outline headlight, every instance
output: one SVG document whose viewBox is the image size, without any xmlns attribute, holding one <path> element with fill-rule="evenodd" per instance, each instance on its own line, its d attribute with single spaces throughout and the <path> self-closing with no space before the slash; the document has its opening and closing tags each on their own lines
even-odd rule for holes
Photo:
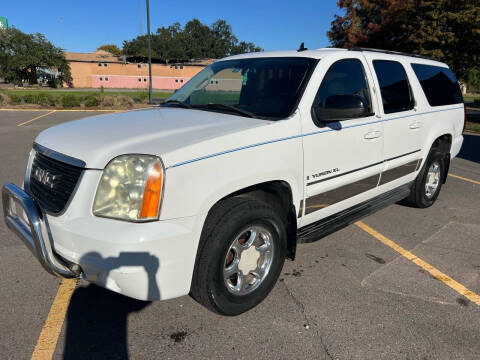
<svg viewBox="0 0 480 360">
<path fill-rule="evenodd" d="M 104 170 L 96 192 L 93 208 L 94 215 L 131 221 L 142 221 L 158 219 L 160 207 L 164 177 L 164 171 L 162 162 L 158 157 L 149 155 L 123 155 L 114 159 L 108 164 Z"/>
</svg>

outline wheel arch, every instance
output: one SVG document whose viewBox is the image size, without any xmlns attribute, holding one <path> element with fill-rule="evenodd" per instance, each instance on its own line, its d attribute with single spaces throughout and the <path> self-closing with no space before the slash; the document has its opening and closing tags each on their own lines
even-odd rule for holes
<svg viewBox="0 0 480 360">
<path fill-rule="evenodd" d="M 423 167 L 431 150 L 436 149 L 441 152 L 445 155 L 444 160 L 445 173 L 442 182 L 445 183 L 447 178 L 450 165 L 450 152 L 453 140 L 453 135 L 451 131 L 445 130 L 439 132 L 431 135 L 425 143 L 425 147 L 422 151 L 422 165 Z"/>
<path fill-rule="evenodd" d="M 297 238 L 297 207 L 295 206 L 294 195 L 291 185 L 287 180 L 271 180 L 241 188 L 225 195 L 212 204 L 208 212 L 212 212 L 218 204 L 227 199 L 233 197 L 250 197 L 267 203 L 275 209 L 279 211 L 285 221 L 287 236 L 287 257 L 293 261 L 295 257 Z M 203 225 L 207 222 L 208 214 Z"/>
</svg>

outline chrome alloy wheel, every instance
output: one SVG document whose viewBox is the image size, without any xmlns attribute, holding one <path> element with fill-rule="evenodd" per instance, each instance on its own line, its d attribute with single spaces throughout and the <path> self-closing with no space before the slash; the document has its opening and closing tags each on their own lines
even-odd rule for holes
<svg viewBox="0 0 480 360">
<path fill-rule="evenodd" d="M 230 293 L 237 295 L 245 295 L 255 290 L 262 283 L 269 273 L 273 261 L 274 251 L 273 236 L 269 230 L 262 226 L 251 226 L 239 233 L 232 243 L 225 257 L 223 272 L 225 284 Z"/>
<path fill-rule="evenodd" d="M 425 194 L 428 199 L 432 198 L 435 194 L 437 190 L 440 183 L 441 169 L 440 165 L 438 161 L 435 162 L 430 165 L 426 178 L 425 185 Z"/>
</svg>

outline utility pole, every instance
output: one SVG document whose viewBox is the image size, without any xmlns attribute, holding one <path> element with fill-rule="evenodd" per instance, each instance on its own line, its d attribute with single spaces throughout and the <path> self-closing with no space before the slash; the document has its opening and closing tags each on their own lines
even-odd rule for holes
<svg viewBox="0 0 480 360">
<path fill-rule="evenodd" d="M 151 42 L 150 23 L 149 2 L 149 0 L 146 0 L 147 16 L 147 23 L 148 43 L 148 52 L 149 72 L 149 104 L 152 104 L 152 75 L 151 54 Z"/>
</svg>

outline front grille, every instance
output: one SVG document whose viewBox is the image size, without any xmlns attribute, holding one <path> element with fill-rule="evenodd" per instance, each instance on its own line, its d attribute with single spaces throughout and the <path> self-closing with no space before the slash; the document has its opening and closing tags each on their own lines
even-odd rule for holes
<svg viewBox="0 0 480 360">
<path fill-rule="evenodd" d="M 58 214 L 64 210 L 75 188 L 83 169 L 54 159 L 37 152 L 32 162 L 30 176 L 29 187 L 31 193 L 34 197 L 47 212 L 54 214 Z"/>
</svg>

